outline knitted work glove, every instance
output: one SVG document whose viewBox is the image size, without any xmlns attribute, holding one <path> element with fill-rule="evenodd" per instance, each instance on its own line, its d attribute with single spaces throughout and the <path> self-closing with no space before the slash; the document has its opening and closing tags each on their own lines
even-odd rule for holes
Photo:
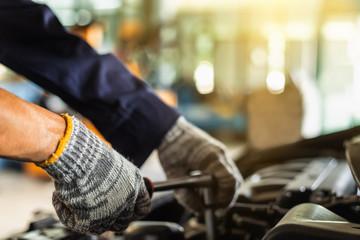
<svg viewBox="0 0 360 240">
<path fill-rule="evenodd" d="M 151 201 L 139 169 L 126 159 L 106 144 L 86 128 L 80 121 L 73 117 L 65 116 L 67 120 L 67 128 L 66 132 L 71 134 L 66 145 L 62 144 L 65 141 L 60 141 L 58 148 L 64 148 L 55 161 L 51 160 L 43 162 L 39 165 L 49 173 L 54 180 L 55 188 L 53 195 L 53 204 L 60 220 L 65 226 L 74 231 L 85 233 L 100 234 L 106 231 L 123 231 L 131 221 L 144 217 L 150 210 Z M 68 135 L 69 134 L 65 134 L 65 139 Z"/>
<path fill-rule="evenodd" d="M 181 116 L 175 124 L 165 136 L 158 149 L 158 153 L 160 161 L 168 178 L 175 178 L 187 176 L 194 170 L 199 170 L 203 173 L 213 175 L 217 181 L 217 189 L 215 197 L 215 204 L 222 207 L 231 206 L 236 200 L 237 196 L 236 191 L 243 180 L 241 175 L 238 169 L 228 155 L 225 146 L 203 131 L 188 122 Z M 204 208 L 202 199 L 196 190 L 186 189 L 180 189 L 175 192 L 176 199 L 186 208 L 193 212 L 201 212 Z"/>
</svg>

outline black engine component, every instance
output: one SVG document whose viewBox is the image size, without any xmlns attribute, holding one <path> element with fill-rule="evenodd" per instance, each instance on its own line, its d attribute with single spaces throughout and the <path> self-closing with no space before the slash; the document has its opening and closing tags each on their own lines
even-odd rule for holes
<svg viewBox="0 0 360 240">
<path fill-rule="evenodd" d="M 357 188 L 346 161 L 328 157 L 319 157 L 317 158 L 308 158 L 291 160 L 279 165 L 274 165 L 260 170 L 249 176 L 241 187 L 240 196 L 236 205 L 232 208 L 227 217 L 226 224 L 228 239 L 262 239 L 265 234 L 278 223 L 289 210 L 295 206 L 304 203 L 313 203 L 321 205 L 351 222 L 360 222 L 359 207 L 360 209 L 360 199 L 357 195 Z"/>
<path fill-rule="evenodd" d="M 303 203 L 291 209 L 274 228 L 267 232 L 263 239 L 264 240 L 286 240 L 290 239 L 297 240 L 337 240 L 341 239 L 352 240 L 356 240 L 360 238 L 360 224 L 349 223 L 347 220 L 335 214 L 322 206 L 310 203 Z"/>
<path fill-rule="evenodd" d="M 308 158 L 292 160 L 285 163 L 268 167 L 260 170 L 254 173 L 247 178 L 241 188 L 239 202 L 266 203 L 270 201 L 275 201 L 278 206 L 282 208 L 289 208 L 303 202 L 317 202 L 321 203 L 328 200 L 328 196 L 348 196 L 356 194 L 357 187 L 353 179 L 349 168 L 345 160 L 339 160 L 329 157 L 321 157 L 317 158 Z"/>
</svg>

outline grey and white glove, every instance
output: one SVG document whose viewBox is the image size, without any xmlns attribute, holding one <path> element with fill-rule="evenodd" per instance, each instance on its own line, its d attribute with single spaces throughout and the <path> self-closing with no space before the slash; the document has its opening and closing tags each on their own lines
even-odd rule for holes
<svg viewBox="0 0 360 240">
<path fill-rule="evenodd" d="M 53 204 L 60 220 L 65 226 L 72 230 L 83 233 L 100 234 L 108 230 L 119 232 L 127 228 L 128 224 L 132 221 L 145 216 L 150 210 L 151 200 L 144 184 L 143 178 L 138 168 L 106 144 L 85 127 L 77 118 L 67 116 L 67 125 L 72 124 L 72 130 L 67 129 L 71 135 L 64 149 L 56 161 L 52 163 L 44 162 L 40 164 L 54 179 L 55 189 L 53 196 Z"/>
<path fill-rule="evenodd" d="M 188 122 L 184 117 L 180 117 L 164 137 L 158 149 L 159 158 L 168 179 L 188 176 L 193 171 L 198 170 L 206 174 L 211 174 L 215 177 L 217 184 L 217 190 L 215 194 L 215 204 L 225 208 L 232 205 L 237 200 L 237 191 L 243 179 L 238 169 L 230 157 L 224 145 L 200 129 Z M 193 212 L 201 212 L 204 208 L 202 200 L 197 191 L 189 189 L 180 189 L 175 192 L 176 199 L 186 208 Z"/>
</svg>

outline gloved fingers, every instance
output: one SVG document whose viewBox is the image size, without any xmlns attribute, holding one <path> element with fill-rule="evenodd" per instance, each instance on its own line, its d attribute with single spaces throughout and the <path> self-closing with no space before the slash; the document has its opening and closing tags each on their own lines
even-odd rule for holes
<svg viewBox="0 0 360 240">
<path fill-rule="evenodd" d="M 139 191 L 139 192 L 134 209 L 134 214 L 132 220 L 140 219 L 144 217 L 148 214 L 149 210 L 149 204 L 148 202 L 150 198 L 150 195 L 146 187 L 145 186 L 145 184 L 143 184 L 144 186 L 141 187 Z"/>
<path fill-rule="evenodd" d="M 225 153 L 217 152 L 212 152 L 206 156 L 206 157 L 203 161 L 208 163 L 202 172 L 213 175 L 216 181 L 215 196 L 215 205 L 219 206 L 224 207 L 231 205 L 237 199 L 236 191 L 240 185 L 242 181 L 242 177 L 235 165 L 230 159 L 226 159 L 227 157 Z"/>
<path fill-rule="evenodd" d="M 127 228 L 130 222 L 144 217 L 147 215 L 149 206 L 148 200 L 149 198 L 148 193 L 146 189 L 142 188 L 143 190 L 139 194 L 133 210 L 130 205 L 123 209 L 122 213 L 117 217 L 112 217 L 100 219 L 97 221 L 91 221 L 91 215 L 90 210 L 86 212 L 86 209 L 82 208 L 69 207 L 56 192 L 54 192 L 52 201 L 56 212 L 59 219 L 64 225 L 66 227 L 73 231 L 83 233 L 100 234 L 106 231 L 122 232 Z M 114 213 L 114 215 L 118 215 L 118 213 Z"/>
<path fill-rule="evenodd" d="M 144 217 L 148 214 L 148 209 L 149 207 L 148 200 L 150 197 L 148 192 L 145 187 L 146 186 L 144 186 L 140 188 L 139 193 L 137 197 L 135 205 L 134 205 L 132 210 L 131 206 L 129 206 L 125 209 L 123 211 L 116 219 L 115 217 L 115 221 L 109 223 L 109 231 L 120 232 L 124 231 L 132 221 L 140 219 Z"/>
<path fill-rule="evenodd" d="M 234 199 L 234 194 L 236 191 L 236 186 L 240 185 L 240 182 L 238 185 L 238 179 L 230 172 L 228 167 L 226 167 L 218 161 L 214 161 L 212 158 L 217 159 L 221 158 L 216 154 L 211 155 L 213 156 L 207 156 L 207 165 L 200 166 L 202 173 L 212 175 L 216 180 L 214 205 L 220 207 L 227 207 Z M 202 212 L 204 209 L 203 201 L 204 201 L 203 197 L 199 189 L 180 189 L 175 191 L 175 195 L 180 204 L 181 204 L 187 209 L 193 212 Z M 168 178 L 178 178 L 186 176 L 189 176 L 189 171 L 182 168 L 178 168 L 176 169 L 168 169 L 167 174 Z M 230 171 L 234 172 L 233 170 Z"/>
<path fill-rule="evenodd" d="M 220 170 L 214 173 L 214 174 L 217 184 L 215 191 L 215 204 L 220 207 L 227 207 L 233 200 L 235 191 L 236 182 L 235 178 L 227 172 L 222 169 L 218 169 Z"/>
<path fill-rule="evenodd" d="M 171 179 L 185 177 L 189 176 L 190 172 L 187 169 L 180 165 L 175 166 L 177 167 L 165 167 L 163 166 L 165 173 L 168 179 Z"/>
<path fill-rule="evenodd" d="M 77 232 L 86 233 L 87 231 L 87 226 L 85 222 L 81 223 L 77 218 L 77 217 L 76 213 L 72 210 L 65 204 L 64 203 L 59 196 L 58 197 L 55 191 L 53 194 L 52 201 L 56 212 L 59 219 L 61 223 L 63 223 L 65 227 L 69 228 L 69 229 Z"/>
<path fill-rule="evenodd" d="M 219 179 L 217 182 L 217 186 L 215 190 L 215 200 L 213 205 L 217 207 L 222 207 L 222 208 L 226 207 L 230 204 L 232 200 L 234 195 L 234 191 L 235 179 L 222 171 L 219 171 L 215 177 Z M 204 199 L 201 190 L 197 188 L 192 189 L 186 188 L 181 189 L 177 189 L 175 192 L 175 196 L 179 203 L 187 209 L 193 212 L 201 213 L 204 209 Z"/>
<path fill-rule="evenodd" d="M 202 212 L 204 208 L 203 204 L 203 200 L 198 190 L 197 189 L 181 188 L 182 189 L 177 189 L 173 192 L 175 192 L 175 197 L 180 204 L 185 208 L 191 212 Z M 190 173 L 188 170 L 182 167 L 178 167 L 176 168 L 166 168 L 165 171 L 166 174 L 168 179 L 172 179 L 185 177 L 189 177 Z"/>
<path fill-rule="evenodd" d="M 178 202 L 184 207 L 191 212 L 195 212 L 200 213 L 204 210 L 203 200 L 199 193 L 200 192 L 195 189 L 189 189 L 183 188 L 185 189 L 177 189 L 175 192 L 175 196 Z"/>
</svg>

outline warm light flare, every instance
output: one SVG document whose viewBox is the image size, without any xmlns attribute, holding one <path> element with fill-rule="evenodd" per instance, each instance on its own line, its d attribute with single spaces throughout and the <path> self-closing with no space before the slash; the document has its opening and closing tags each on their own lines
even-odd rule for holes
<svg viewBox="0 0 360 240">
<path fill-rule="evenodd" d="M 204 61 L 202 61 L 198 66 L 195 71 L 194 75 L 194 79 L 196 84 L 196 88 L 199 93 L 202 94 L 208 94 L 214 91 L 214 71 L 213 66 L 210 62 Z"/>
<path fill-rule="evenodd" d="M 273 71 L 269 73 L 266 80 L 267 87 L 269 91 L 273 94 L 279 94 L 283 92 L 285 88 L 285 75 L 281 72 L 277 71 Z"/>
</svg>

